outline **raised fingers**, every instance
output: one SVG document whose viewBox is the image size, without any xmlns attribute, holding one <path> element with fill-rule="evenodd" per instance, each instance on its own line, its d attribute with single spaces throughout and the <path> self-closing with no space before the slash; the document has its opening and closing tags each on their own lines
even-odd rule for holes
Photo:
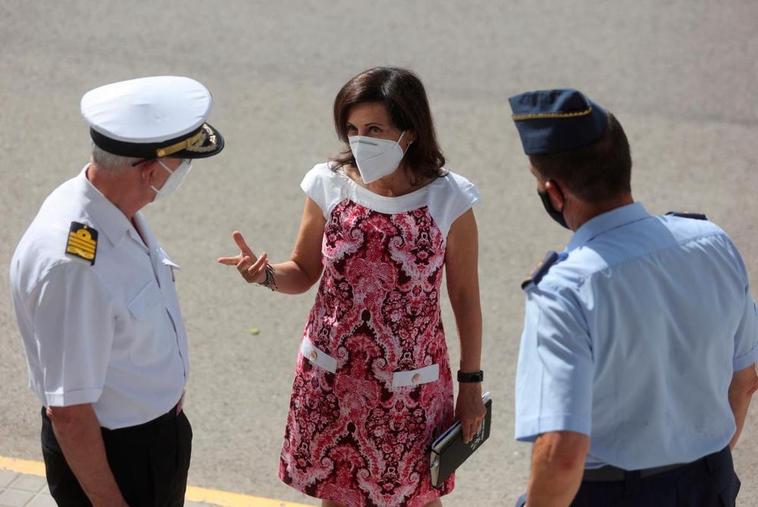
<svg viewBox="0 0 758 507">
<path fill-rule="evenodd" d="M 267 263 L 267 255 L 265 252 L 261 254 L 260 258 L 251 265 L 248 269 L 248 273 L 257 275 L 257 273 L 264 269 Z"/>
<path fill-rule="evenodd" d="M 233 231 L 233 238 L 236 243 L 240 249 L 241 253 L 244 255 L 252 257 L 254 260 L 256 257 L 252 250 L 247 244 L 241 232 L 239 231 Z"/>
<path fill-rule="evenodd" d="M 252 250 L 247 244 L 241 232 L 237 231 L 233 231 L 232 237 L 237 245 L 240 249 L 240 254 L 235 256 L 226 256 L 217 258 L 218 263 L 231 266 L 234 265 L 239 267 L 239 265 L 245 257 L 250 257 L 254 263 L 257 259 Z"/>
<path fill-rule="evenodd" d="M 240 255 L 236 255 L 238 256 L 228 257 L 219 257 L 216 262 L 226 265 L 237 265 L 242 260 L 242 256 Z"/>
<path fill-rule="evenodd" d="M 266 277 L 262 274 L 267 262 L 267 256 L 264 252 L 259 259 L 255 260 L 248 256 L 243 256 L 237 265 L 237 268 L 243 278 L 249 283 L 259 283 Z"/>
</svg>

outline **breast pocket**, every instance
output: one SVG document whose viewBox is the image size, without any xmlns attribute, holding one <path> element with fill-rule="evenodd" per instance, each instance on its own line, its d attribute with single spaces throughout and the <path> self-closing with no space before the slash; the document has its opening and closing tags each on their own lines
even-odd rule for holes
<svg viewBox="0 0 758 507">
<path fill-rule="evenodd" d="M 172 329 L 166 307 L 159 288 L 153 280 L 145 285 L 129 303 L 128 308 L 134 320 L 134 335 L 129 349 L 132 362 L 139 366 L 143 366 L 160 362 L 168 355 L 174 351 L 176 344 L 175 334 Z"/>
</svg>

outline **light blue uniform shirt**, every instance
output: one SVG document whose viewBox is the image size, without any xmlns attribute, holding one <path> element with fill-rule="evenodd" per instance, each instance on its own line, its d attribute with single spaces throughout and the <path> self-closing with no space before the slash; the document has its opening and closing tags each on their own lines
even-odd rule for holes
<svg viewBox="0 0 758 507">
<path fill-rule="evenodd" d="M 595 217 L 578 228 L 566 250 L 540 281 L 525 286 L 527 300 L 516 382 L 516 439 L 530 442 L 544 432 L 567 430 L 589 435 L 591 444 L 585 467 L 594 468 L 607 464 L 630 470 L 688 462 L 725 448 L 737 428 L 728 400 L 728 389 L 734 372 L 753 365 L 758 358 L 758 313 L 750 292 L 746 270 L 736 247 L 720 228 L 708 221 L 668 216 L 650 216 L 640 204 L 634 203 Z"/>
</svg>

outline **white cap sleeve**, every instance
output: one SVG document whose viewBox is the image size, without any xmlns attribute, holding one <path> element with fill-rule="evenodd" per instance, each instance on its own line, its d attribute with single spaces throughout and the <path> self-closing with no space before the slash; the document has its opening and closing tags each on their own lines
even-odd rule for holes
<svg viewBox="0 0 758 507">
<path fill-rule="evenodd" d="M 39 362 L 42 367 L 41 378 L 31 378 L 32 387 L 47 406 L 63 406 L 96 402 L 102 393 L 114 335 L 114 319 L 111 309 L 110 296 L 100 280 L 90 266 L 80 262 L 67 262 L 53 267 L 37 288 L 35 300 L 31 303 L 34 332 Z"/>
<path fill-rule="evenodd" d="M 342 200 L 344 195 L 344 178 L 333 171 L 326 162 L 315 166 L 305 175 L 300 185 L 302 189 L 321 209 L 325 218 L 327 218 L 336 204 Z"/>
<path fill-rule="evenodd" d="M 454 221 L 479 201 L 480 197 L 478 190 L 467 178 L 449 171 L 441 181 L 430 187 L 429 209 L 432 216 L 445 237 L 447 237 L 450 228 Z"/>
</svg>

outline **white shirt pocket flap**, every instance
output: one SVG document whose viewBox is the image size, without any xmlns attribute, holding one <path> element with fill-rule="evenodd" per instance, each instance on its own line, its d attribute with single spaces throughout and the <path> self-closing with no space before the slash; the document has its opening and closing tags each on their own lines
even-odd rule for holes
<svg viewBox="0 0 758 507">
<path fill-rule="evenodd" d="M 155 282 L 151 281 L 146 284 L 128 304 L 129 311 L 139 320 L 147 320 L 151 315 L 155 315 L 156 309 L 163 306 L 162 297 L 159 288 Z"/>
</svg>

